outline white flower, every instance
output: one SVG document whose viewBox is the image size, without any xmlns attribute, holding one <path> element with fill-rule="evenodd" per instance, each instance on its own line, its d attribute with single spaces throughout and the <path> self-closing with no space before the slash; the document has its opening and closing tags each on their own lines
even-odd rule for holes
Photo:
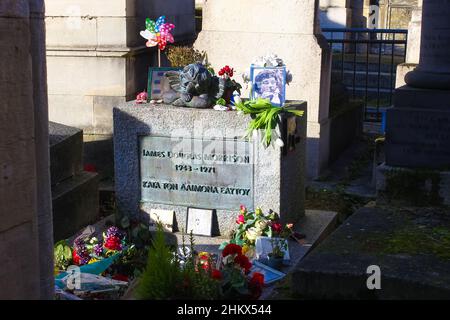
<svg viewBox="0 0 450 320">
<path fill-rule="evenodd" d="M 256 240 L 256 238 L 262 235 L 262 230 L 258 230 L 258 229 L 254 227 L 250 227 L 246 232 L 246 236 L 248 240 L 252 241 Z"/>
<path fill-rule="evenodd" d="M 277 56 L 277 55 L 273 53 L 269 53 L 264 56 L 260 56 L 256 58 L 252 61 L 252 65 L 259 67 L 279 67 L 286 66 L 282 59 Z M 244 83 L 247 83 L 251 81 L 249 74 L 249 72 L 246 72 L 242 74 L 242 76 Z M 292 80 L 292 75 L 290 71 L 286 69 L 286 83 L 289 84 Z"/>
<path fill-rule="evenodd" d="M 283 139 L 277 138 L 275 142 L 276 145 L 281 148 L 282 147 L 284 146 L 284 142 L 281 140 Z"/>
</svg>

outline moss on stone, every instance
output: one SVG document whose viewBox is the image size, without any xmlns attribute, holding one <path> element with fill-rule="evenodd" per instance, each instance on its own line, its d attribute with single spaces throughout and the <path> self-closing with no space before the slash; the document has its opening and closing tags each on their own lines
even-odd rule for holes
<svg viewBox="0 0 450 320">
<path fill-rule="evenodd" d="M 372 239 L 373 241 L 378 243 L 379 245 L 378 249 L 380 254 L 406 254 L 411 255 L 430 254 L 445 260 L 450 260 L 450 229 L 445 227 L 431 228 L 421 228 L 408 226 L 406 228 L 398 230 L 391 234 L 386 234 L 381 237 Z"/>
</svg>

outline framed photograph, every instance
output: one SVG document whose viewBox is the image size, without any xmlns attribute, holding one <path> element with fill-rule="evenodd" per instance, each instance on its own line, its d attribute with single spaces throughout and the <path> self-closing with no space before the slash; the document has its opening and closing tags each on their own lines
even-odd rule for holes
<svg viewBox="0 0 450 320">
<path fill-rule="evenodd" d="M 196 235 L 208 236 L 212 237 L 212 231 L 213 209 L 209 209 L 191 208 L 189 207 L 187 211 L 186 228 L 186 234 L 191 232 Z"/>
<path fill-rule="evenodd" d="M 175 213 L 173 210 L 151 209 L 150 211 L 150 215 L 149 230 L 152 231 L 156 231 L 157 229 L 157 224 L 160 223 L 165 231 L 168 232 L 173 232 L 173 229 Z"/>
<path fill-rule="evenodd" d="M 252 84 L 251 99 L 261 98 L 265 99 L 269 99 L 272 104 L 276 106 L 281 106 L 285 103 L 286 75 L 286 67 L 260 67 L 252 65 L 250 69 L 250 76 Z"/>
<path fill-rule="evenodd" d="M 148 82 L 147 86 L 148 98 L 150 100 L 158 100 L 162 99 L 162 94 L 163 82 L 165 79 L 164 75 L 167 71 L 180 70 L 180 68 L 164 67 L 159 68 L 155 67 L 150 67 L 148 73 Z"/>
<path fill-rule="evenodd" d="M 267 285 L 279 280 L 283 278 L 286 274 L 281 272 L 266 265 L 255 260 L 253 261 L 252 262 L 252 266 L 250 270 L 249 277 L 251 278 L 253 275 L 253 273 L 258 272 L 264 275 L 264 285 Z"/>
</svg>

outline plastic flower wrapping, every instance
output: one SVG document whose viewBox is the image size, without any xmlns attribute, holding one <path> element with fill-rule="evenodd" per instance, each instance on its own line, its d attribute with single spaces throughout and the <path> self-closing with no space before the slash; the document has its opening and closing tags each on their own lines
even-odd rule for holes
<svg viewBox="0 0 450 320">
<path fill-rule="evenodd" d="M 70 265 L 82 266 L 96 263 L 114 255 L 120 252 L 126 248 L 125 234 L 116 227 L 113 226 L 103 233 L 103 239 L 100 240 L 95 237 L 87 238 L 80 237 L 75 239 L 72 247 L 64 240 L 57 243 L 54 250 L 55 254 L 55 274 L 65 270 Z"/>
<path fill-rule="evenodd" d="M 286 66 L 282 59 L 275 54 L 274 53 L 270 53 L 264 56 L 260 56 L 256 58 L 252 61 L 252 65 L 260 67 L 279 67 Z M 248 71 L 244 73 L 243 72 L 242 76 L 245 83 L 247 83 L 251 81 L 250 77 L 250 73 Z M 293 77 L 291 72 L 288 70 L 286 70 L 286 83 L 288 84 L 292 81 Z"/>
</svg>

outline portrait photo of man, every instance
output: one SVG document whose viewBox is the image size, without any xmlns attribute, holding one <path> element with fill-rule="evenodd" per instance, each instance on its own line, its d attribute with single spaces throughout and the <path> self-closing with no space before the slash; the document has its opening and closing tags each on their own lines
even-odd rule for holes
<svg viewBox="0 0 450 320">
<path fill-rule="evenodd" d="M 272 104 L 278 106 L 282 106 L 285 101 L 286 70 L 284 67 L 269 68 L 265 67 L 261 67 L 251 66 L 251 76 L 253 87 L 252 94 L 251 98 L 255 99 L 258 98 L 269 99 Z"/>
</svg>

